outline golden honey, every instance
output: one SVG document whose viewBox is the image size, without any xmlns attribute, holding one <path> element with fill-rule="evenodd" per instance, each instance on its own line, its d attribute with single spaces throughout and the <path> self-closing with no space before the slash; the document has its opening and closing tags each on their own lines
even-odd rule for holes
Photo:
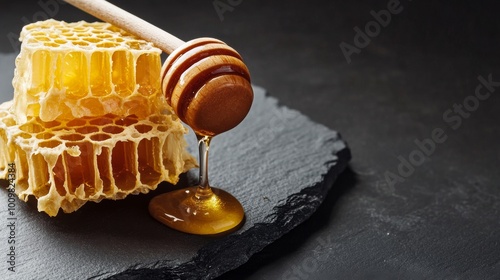
<svg viewBox="0 0 500 280">
<path fill-rule="evenodd" d="M 177 230 L 187 233 L 202 235 L 213 235 L 226 234 L 237 230 L 243 223 L 245 216 L 244 211 L 240 203 L 230 194 L 221 189 L 212 188 L 206 189 L 207 195 L 200 195 L 203 190 L 196 186 L 189 188 L 166 193 L 155 197 L 150 201 L 149 208 L 150 214 L 156 219 L 166 225 Z"/>
<path fill-rule="evenodd" d="M 155 219 L 168 226 L 174 229 L 187 233 L 202 235 L 217 235 L 226 234 L 235 231 L 244 223 L 245 215 L 244 210 L 241 204 L 235 197 L 221 189 L 210 187 L 208 177 L 208 158 L 210 143 L 212 137 L 197 134 L 200 160 L 200 173 L 198 186 L 182 189 L 165 193 L 157 196 L 152 199 L 149 204 L 149 212 Z"/>
</svg>

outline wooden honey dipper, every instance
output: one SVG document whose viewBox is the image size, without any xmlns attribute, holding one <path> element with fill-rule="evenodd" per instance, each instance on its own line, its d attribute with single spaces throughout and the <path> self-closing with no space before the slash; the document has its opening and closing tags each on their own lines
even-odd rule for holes
<svg viewBox="0 0 500 280">
<path fill-rule="evenodd" d="M 149 204 L 149 212 L 157 220 L 174 229 L 187 233 L 207 235 L 216 235 L 231 232 L 243 224 L 245 216 L 241 203 L 232 195 L 222 190 L 210 186 L 208 180 L 208 154 L 210 142 L 212 137 L 235 127 L 245 118 L 252 104 L 253 96 L 248 69 L 237 52 L 219 40 L 211 38 L 200 38 L 185 43 L 172 35 L 121 9 L 103 0 L 65 0 L 69 3 L 132 34 L 149 41 L 169 55 L 161 70 L 162 88 L 167 100 L 181 120 L 190 126 L 197 135 L 200 155 L 200 168 L 199 185 L 161 194 L 153 198 Z"/>
<path fill-rule="evenodd" d="M 198 135 L 213 136 L 234 128 L 244 119 L 250 109 L 253 99 L 253 93 L 250 81 L 250 74 L 241 57 L 235 50 L 219 40 L 211 38 L 200 38 L 185 42 L 136 16 L 131 14 L 104 0 L 64 0 L 74 6 L 100 19 L 110 23 L 153 44 L 169 55 L 162 69 L 162 88 L 167 100 L 181 120 L 190 126 Z"/>
</svg>

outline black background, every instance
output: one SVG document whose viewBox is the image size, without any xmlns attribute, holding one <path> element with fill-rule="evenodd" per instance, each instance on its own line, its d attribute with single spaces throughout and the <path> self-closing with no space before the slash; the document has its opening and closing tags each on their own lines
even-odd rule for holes
<svg viewBox="0 0 500 280">
<path fill-rule="evenodd" d="M 363 30 L 373 18 L 370 12 L 385 9 L 390 1 L 180 1 L 126 1 L 113 2 L 185 40 L 207 36 L 219 38 L 240 51 L 250 69 L 254 84 L 264 87 L 284 105 L 298 110 L 317 122 L 341 132 L 352 149 L 353 159 L 348 170 L 338 180 L 325 202 L 313 217 L 280 240 L 252 258 L 246 265 L 224 275 L 221 279 L 422 279 L 500 279 L 500 192 L 499 188 L 500 86 L 468 113 L 452 122 L 443 117 L 444 113 L 467 100 L 472 100 L 480 76 L 500 82 L 500 21 L 496 1 L 436 1 L 400 0 L 402 12 L 392 15 L 391 20 L 348 63 L 339 46 L 343 42 L 353 45 L 356 26 Z M 14 52 L 16 48 L 9 38 L 19 33 L 25 21 L 43 19 L 43 8 L 35 1 L 0 1 L 0 52 Z M 443 129 L 446 141 L 436 144 L 432 152 L 416 165 L 410 176 L 401 176 L 404 181 L 389 184 L 386 178 L 387 172 L 398 175 L 401 158 L 407 159 L 419 149 L 414 142 L 430 138 L 434 129 Z M 61 4 L 53 18 L 70 21 L 94 19 L 66 4 Z M 224 12 L 221 19 L 213 3 L 234 3 L 233 9 Z"/>
</svg>

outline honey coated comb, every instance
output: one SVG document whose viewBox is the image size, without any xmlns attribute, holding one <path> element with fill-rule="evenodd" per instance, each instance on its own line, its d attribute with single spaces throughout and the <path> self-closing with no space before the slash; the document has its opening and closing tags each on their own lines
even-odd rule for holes
<svg viewBox="0 0 500 280">
<path fill-rule="evenodd" d="M 15 162 L 17 171 L 16 192 L 20 198 L 26 201 L 31 194 L 38 199 L 38 211 L 43 211 L 52 216 L 56 216 L 60 208 L 65 212 L 73 212 L 89 201 L 99 202 L 103 199 L 122 199 L 130 194 L 145 193 L 155 189 L 160 182 L 165 181 L 176 184 L 179 175 L 196 165 L 194 158 L 186 151 L 186 143 L 183 138 L 186 130 L 173 114 L 160 114 L 152 115 L 146 119 L 139 119 L 134 115 L 123 117 L 110 114 L 98 117 L 85 117 L 62 122 L 58 121 L 45 122 L 37 118 L 30 118 L 26 123 L 19 125 L 14 121 L 14 117 L 8 110 L 10 101 L 0 105 L 0 167 L 5 170 L 8 163 Z"/>
<path fill-rule="evenodd" d="M 13 83 L 15 90 L 14 107 L 17 118 L 26 121 L 28 117 L 39 117 L 42 121 L 65 120 L 87 116 L 98 116 L 110 113 L 124 116 L 134 114 L 140 118 L 146 117 L 158 111 L 162 102 L 162 96 L 160 84 L 161 58 L 161 51 L 150 43 L 135 37 L 118 28 L 106 23 L 99 22 L 89 23 L 84 21 L 69 23 L 50 19 L 26 25 L 22 30 L 20 38 L 22 42 L 20 53 L 16 61 L 16 71 Z"/>
<path fill-rule="evenodd" d="M 104 199 L 122 199 L 131 194 L 145 193 L 155 189 L 160 182 L 165 181 L 176 184 L 180 174 L 196 166 L 196 161 L 186 150 L 187 144 L 184 138 L 187 130 L 163 98 L 160 86 L 160 51 L 147 42 L 134 38 L 123 31 L 106 23 L 90 23 L 84 22 L 70 23 L 48 20 L 25 26 L 21 34 L 21 51 L 17 59 L 14 80 L 14 99 L 0 105 L 0 178 L 7 178 L 10 163 L 15 163 L 16 169 L 15 193 L 26 202 L 31 195 L 37 199 L 38 209 L 52 216 L 57 215 L 60 209 L 67 213 L 75 211 L 88 201 L 98 202 Z"/>
</svg>

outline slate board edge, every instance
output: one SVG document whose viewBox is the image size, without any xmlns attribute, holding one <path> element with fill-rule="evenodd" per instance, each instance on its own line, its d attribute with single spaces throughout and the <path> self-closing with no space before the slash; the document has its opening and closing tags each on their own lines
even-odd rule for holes
<svg viewBox="0 0 500 280">
<path fill-rule="evenodd" d="M 123 279 L 203 279 L 207 280 L 215 278 L 242 265 L 248 261 L 250 257 L 275 241 L 309 218 L 319 207 L 339 175 L 345 170 L 351 158 L 351 152 L 346 143 L 338 132 L 332 130 L 334 137 L 330 139 L 332 146 L 338 145 L 342 147 L 334 152 L 337 157 L 337 161 L 331 162 L 327 173 L 322 175 L 324 179 L 312 186 L 308 186 L 298 193 L 290 195 L 284 203 L 273 208 L 276 212 L 265 218 L 269 223 L 258 223 L 251 228 L 240 234 L 235 234 L 215 241 L 200 249 L 197 255 L 190 261 L 174 267 L 168 267 L 170 260 L 158 260 L 152 268 L 131 268 L 104 279 L 114 280 Z M 228 265 L 215 267 L 211 266 L 215 259 L 231 260 L 227 262 L 220 261 Z M 292 214 L 301 211 L 299 216 Z M 266 91 L 266 98 L 273 98 L 268 95 Z M 99 274 L 94 279 L 101 279 Z M 269 229 L 262 230 L 265 226 Z M 284 217 L 292 217 L 285 220 Z"/>
</svg>

